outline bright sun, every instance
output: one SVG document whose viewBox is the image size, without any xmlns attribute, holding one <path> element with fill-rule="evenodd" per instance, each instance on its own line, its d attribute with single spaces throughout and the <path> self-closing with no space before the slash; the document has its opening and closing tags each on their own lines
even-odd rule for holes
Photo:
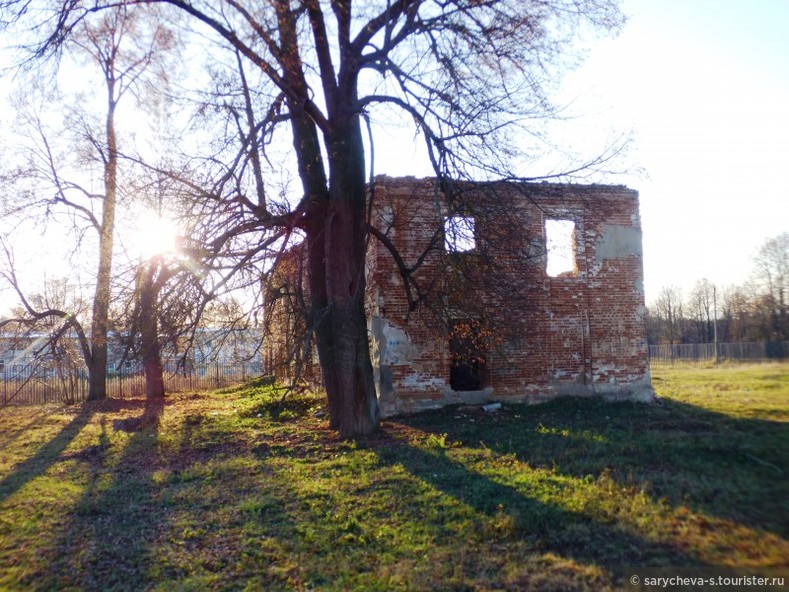
<svg viewBox="0 0 789 592">
<path fill-rule="evenodd" d="M 145 260 L 157 255 L 163 255 L 174 254 L 176 250 L 176 238 L 179 233 L 178 225 L 173 220 L 151 211 L 145 211 L 137 218 L 133 238 L 133 249 Z"/>
</svg>

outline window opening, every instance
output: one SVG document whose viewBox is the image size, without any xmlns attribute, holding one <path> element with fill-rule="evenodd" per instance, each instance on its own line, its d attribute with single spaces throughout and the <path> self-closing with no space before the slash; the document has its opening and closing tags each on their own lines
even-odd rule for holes
<svg viewBox="0 0 789 592">
<path fill-rule="evenodd" d="M 474 217 L 452 216 L 444 219 L 444 242 L 445 250 L 450 253 L 462 253 L 474 250 L 476 246 L 475 235 L 475 221 Z"/>
<path fill-rule="evenodd" d="M 576 275 L 577 271 L 576 252 L 576 226 L 572 220 L 558 219 L 550 219 L 545 222 L 547 256 L 546 273 L 551 277 L 566 277 Z"/>
</svg>

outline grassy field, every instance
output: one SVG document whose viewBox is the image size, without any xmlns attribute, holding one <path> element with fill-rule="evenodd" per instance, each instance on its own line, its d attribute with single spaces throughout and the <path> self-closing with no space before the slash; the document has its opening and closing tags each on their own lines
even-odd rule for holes
<svg viewBox="0 0 789 592">
<path fill-rule="evenodd" d="M 329 431 L 319 400 L 307 397 L 289 399 L 283 407 L 269 387 L 249 385 L 235 390 L 173 395 L 163 407 L 146 406 L 144 401 L 109 401 L 76 407 L 46 406 L 0 409 L 0 590 L 621 590 L 624 566 L 787 566 L 789 501 L 789 364 L 663 372 L 653 380 L 661 402 L 650 405 L 566 399 L 538 406 L 508 406 L 493 414 L 474 407 L 456 408 L 386 421 L 379 436 L 356 442 L 342 441 Z"/>
</svg>

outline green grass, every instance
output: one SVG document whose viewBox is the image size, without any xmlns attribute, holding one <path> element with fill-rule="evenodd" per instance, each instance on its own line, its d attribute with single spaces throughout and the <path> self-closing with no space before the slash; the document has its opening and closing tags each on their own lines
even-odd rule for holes
<svg viewBox="0 0 789 592">
<path fill-rule="evenodd" d="M 605 403 L 590 399 L 565 399 L 538 406 L 507 405 L 497 414 L 466 406 L 385 421 L 379 436 L 354 442 L 341 440 L 328 429 L 321 400 L 306 395 L 280 400 L 280 393 L 262 383 L 217 392 L 175 395 L 162 407 L 145 407 L 145 401 L 110 401 L 75 407 L 41 406 L 0 410 L 0 590 L 622 590 L 623 566 L 788 566 L 789 364 L 662 372 L 653 378 L 660 404 Z"/>
</svg>

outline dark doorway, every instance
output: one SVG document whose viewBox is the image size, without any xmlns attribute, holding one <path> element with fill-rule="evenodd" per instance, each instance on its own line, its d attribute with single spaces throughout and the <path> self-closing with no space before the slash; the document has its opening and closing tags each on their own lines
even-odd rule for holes
<svg viewBox="0 0 789 592">
<path fill-rule="evenodd" d="M 482 350 L 479 341 L 479 332 L 477 324 L 469 321 L 456 321 L 450 325 L 450 387 L 456 391 L 473 391 L 482 389 L 482 374 L 485 362 Z"/>
</svg>

